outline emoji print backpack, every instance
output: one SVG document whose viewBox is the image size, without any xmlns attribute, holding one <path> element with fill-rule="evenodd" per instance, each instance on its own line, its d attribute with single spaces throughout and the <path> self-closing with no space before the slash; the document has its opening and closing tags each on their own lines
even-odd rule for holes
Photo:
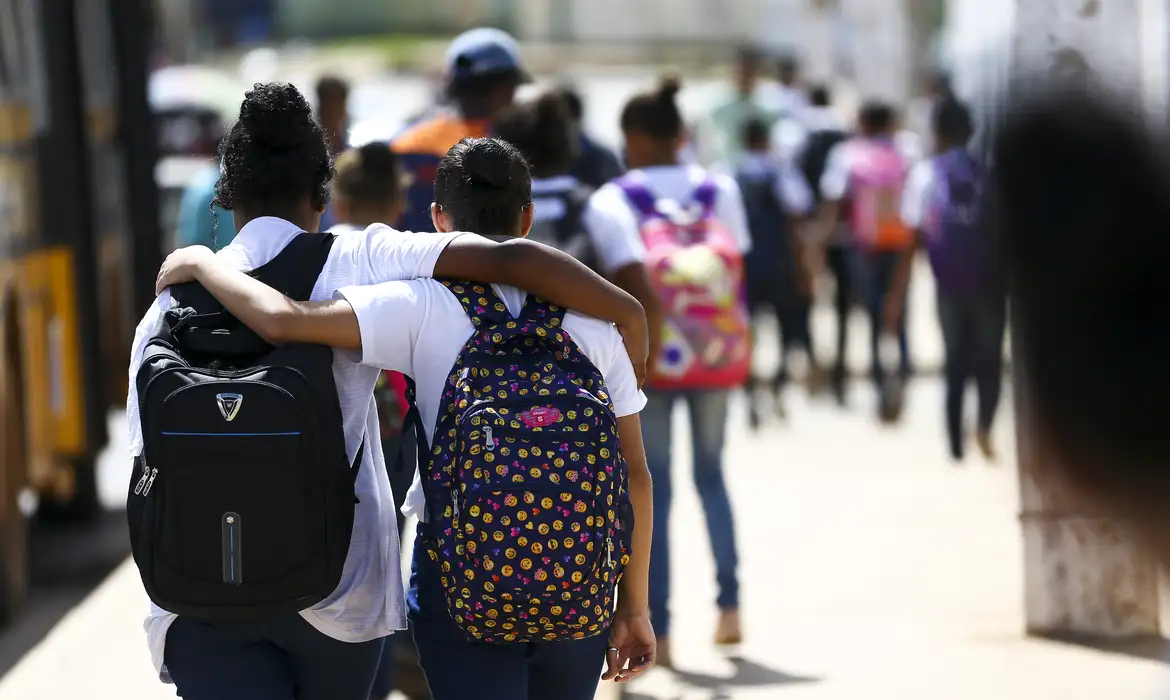
<svg viewBox="0 0 1170 700">
<path fill-rule="evenodd" d="M 490 286 L 444 281 L 469 315 L 475 331 L 457 358 L 443 393 L 428 464 L 422 473 L 428 516 L 426 552 L 438 565 L 450 615 L 469 640 L 498 643 L 571 640 L 592 637 L 608 629 L 616 599 L 616 587 L 629 558 L 633 511 L 628 498 L 627 467 L 620 450 L 615 413 L 600 373 L 563 329 L 564 310 L 530 296 L 519 316 L 514 318 Z"/>
<path fill-rule="evenodd" d="M 715 217 L 715 203 L 719 192 L 715 181 L 709 177 L 699 185 L 688 203 L 659 198 L 650 190 L 641 174 L 632 172 L 617 181 L 640 220 L 640 235 L 647 251 L 645 266 L 663 309 L 662 347 L 651 383 L 657 389 L 718 389 L 740 387 L 748 378 L 751 357 L 750 318 L 746 303 L 743 255 L 734 237 Z"/>
</svg>

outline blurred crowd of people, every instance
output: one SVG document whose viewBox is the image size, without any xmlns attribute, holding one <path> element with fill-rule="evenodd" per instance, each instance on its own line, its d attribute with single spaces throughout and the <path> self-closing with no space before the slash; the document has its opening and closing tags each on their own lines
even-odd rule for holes
<svg viewBox="0 0 1170 700">
<path fill-rule="evenodd" d="M 641 417 L 655 504 L 650 578 L 651 616 L 658 639 L 658 663 L 670 667 L 670 518 L 673 487 L 672 416 L 676 404 L 685 404 L 689 415 L 693 479 L 702 503 L 717 567 L 717 644 L 741 642 L 735 513 L 723 479 L 724 442 L 731 392 L 747 389 L 752 427 L 761 427 L 769 410 L 783 415 L 782 393 L 791 380 L 790 359 L 796 351 L 806 356 L 804 381 L 814 395 L 828 390 L 842 406 L 849 402 L 849 368 L 846 361 L 849 317 L 860 306 L 870 322 L 870 371 L 881 421 L 898 422 L 905 385 L 915 371 L 906 302 L 914 256 L 924 250 L 935 275 L 938 321 L 945 348 L 946 405 L 942 409 L 948 453 L 963 460 L 970 431 L 985 458 L 996 457 L 991 435 L 1000 393 L 1006 312 L 1005 291 L 979 231 L 985 167 L 966 148 L 974 130 L 971 112 L 950 90 L 943 75 L 935 78 L 918 134 L 911 132 L 893 104 L 865 98 L 854 116 L 840 113 L 831 84 L 807 85 L 795 56 L 774 57 L 748 46 L 737 53 L 727 96 L 697 120 L 685 119 L 676 97 L 683 86 L 674 76 L 629 99 L 619 118 L 624 142 L 619 155 L 582 130 L 583 98 L 570 86 L 557 86 L 524 103 L 516 101 L 517 88 L 531 80 L 514 39 L 497 29 L 476 29 L 455 39 L 447 52 L 444 99 L 419 114 L 391 141 L 346 148 L 346 82 L 332 76 L 319 81 L 317 113 L 336 161 L 337 175 L 322 227 L 346 231 L 383 221 L 407 231 L 431 231 L 436 168 L 449 150 L 463 139 L 498 137 L 517 147 L 532 168 L 532 238 L 570 254 L 636 297 L 646 310 L 652 335 L 648 403 Z M 211 209 L 220 167 L 214 164 L 187 192 L 180 241 L 221 247 L 232 240 L 231 217 Z M 414 440 L 405 422 L 406 382 L 389 372 L 376 389 L 387 465 L 414 464 Z M 426 691 L 411 655 L 409 634 L 392 637 L 374 695 L 384 697 L 396 686 L 417 697 Z M 774 316 L 780 331 L 780 365 L 772 377 L 751 376 L 753 332 L 764 314 Z M 821 298 L 836 313 L 835 355 L 821 358 L 810 318 Z M 685 259 L 672 245 L 681 235 L 705 242 L 713 255 Z M 414 471 L 390 467 L 393 496 L 401 508 Z M 979 411 L 971 432 L 963 415 L 964 389 L 971 382 L 978 388 Z M 695 358 L 706 353 L 726 359 L 716 369 L 697 370 Z M 672 283 L 670 275 L 685 273 L 691 288 Z M 708 315 L 692 313 L 697 295 Z"/>
</svg>

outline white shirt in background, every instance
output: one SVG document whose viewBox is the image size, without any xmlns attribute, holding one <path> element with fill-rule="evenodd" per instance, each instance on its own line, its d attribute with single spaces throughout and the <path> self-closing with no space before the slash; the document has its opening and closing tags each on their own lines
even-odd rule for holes
<svg viewBox="0 0 1170 700">
<path fill-rule="evenodd" d="M 905 185 L 901 207 L 901 217 L 905 225 L 916 230 L 921 229 L 924 220 L 926 208 L 936 179 L 936 170 L 932 160 L 924 160 L 914 165 L 909 174 Z"/>
<path fill-rule="evenodd" d="M 772 152 L 779 162 L 794 165 L 798 163 L 812 134 L 823 131 L 846 130 L 845 123 L 831 107 L 808 107 L 802 120 L 783 119 L 772 129 L 771 140 Z"/>
<path fill-rule="evenodd" d="M 649 190 L 659 199 L 673 200 L 683 204 L 691 202 L 698 187 L 709 177 L 713 176 L 717 192 L 714 207 L 714 215 L 733 235 L 744 254 L 752 247 L 742 195 L 735 179 L 724 173 L 714 173 L 696 165 L 683 164 L 670 166 L 655 166 L 630 171 L 630 175 L 642 179 Z M 620 226 L 628 243 L 640 252 L 641 258 L 645 258 L 645 248 L 641 237 L 638 213 L 619 186 L 612 182 L 599 189 L 590 199 L 589 209 L 603 212 L 613 225 Z"/>
<path fill-rule="evenodd" d="M 333 372 L 340 404 L 348 459 L 354 459 L 361 444 L 365 444 L 356 485 L 359 502 L 355 509 L 353 534 L 341 581 L 335 592 L 319 604 L 300 613 L 317 631 L 343 642 L 358 643 L 373 640 L 405 628 L 405 610 L 396 519 L 382 449 L 378 449 L 379 423 L 372 393 L 380 371 L 337 353 L 334 360 Z M 431 276 L 437 259 L 451 240 L 463 234 L 403 233 L 377 223 L 367 229 L 338 234 L 312 292 L 311 300 L 330 300 L 341 287 Z M 278 218 L 264 217 L 248 222 L 229 245 L 217 253 L 219 260 L 240 271 L 251 271 L 273 260 L 301 231 L 292 223 Z M 129 369 L 130 387 L 126 406 L 131 458 L 142 454 L 143 443 L 137 393 L 133 388 L 146 346 L 161 326 L 165 312 L 173 306 L 169 291 L 164 290 L 136 328 Z M 151 657 L 161 680 L 171 682 L 164 665 L 166 633 L 177 616 L 152 604 L 144 625 Z M 389 323 L 385 333 L 400 332 L 398 323 Z"/>
<path fill-rule="evenodd" d="M 443 391 L 455 362 L 475 328 L 454 293 L 435 280 L 416 280 L 342 289 L 338 294 L 349 302 L 357 315 L 362 339 L 361 362 L 369 367 L 399 371 L 416 381 L 417 401 L 428 443 L 432 441 Z M 568 311 L 564 317 L 563 328 L 601 373 L 619 417 L 641 412 L 647 399 L 638 388 L 634 371 L 619 334 L 612 324 Z M 414 482 L 406 497 L 402 510 L 403 514 L 425 520 L 425 498 L 420 477 L 416 470 Z M 521 312 L 528 293 L 511 287 L 492 286 L 514 316 Z"/>
<path fill-rule="evenodd" d="M 631 264 L 643 262 L 645 249 L 634 245 L 623 233 L 628 226 L 629 212 L 599 210 L 587 205 L 581 222 L 588 234 L 604 274 L 609 275 Z M 580 186 L 579 180 L 571 176 L 565 175 L 535 180 L 531 183 L 534 208 L 534 220 L 557 220 L 564 216 L 564 201 L 560 195 Z"/>
<path fill-rule="evenodd" d="M 760 83 L 756 89 L 756 96 L 771 109 L 783 116 L 796 119 L 802 121 L 809 106 L 808 99 L 804 89 L 798 86 L 788 86 L 772 81 Z"/>
</svg>

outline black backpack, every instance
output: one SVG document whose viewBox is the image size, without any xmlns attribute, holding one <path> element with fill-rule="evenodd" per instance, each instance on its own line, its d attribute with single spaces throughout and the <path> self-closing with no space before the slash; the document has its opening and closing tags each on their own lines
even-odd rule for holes
<svg viewBox="0 0 1170 700">
<path fill-rule="evenodd" d="M 813 132 L 809 137 L 804 149 L 800 156 L 799 167 L 814 195 L 814 199 L 819 203 L 821 199 L 820 188 L 820 180 L 827 166 L 829 155 L 834 147 L 849 138 L 849 134 L 842 130 L 831 129 Z"/>
<path fill-rule="evenodd" d="M 584 224 L 583 218 L 590 197 L 594 190 L 581 182 L 563 191 L 543 193 L 540 198 L 559 199 L 563 206 L 563 214 L 559 219 L 534 220 L 528 239 L 553 247 L 571 256 L 592 269 L 598 270 L 600 262 L 590 236 Z"/>
<path fill-rule="evenodd" d="M 202 286 L 192 283 L 171 288 L 176 306 L 166 314 L 162 329 L 148 344 L 136 379 L 145 448 L 129 481 L 127 508 L 132 552 L 148 596 L 159 606 L 173 613 L 207 621 L 263 621 L 305 610 L 329 596 L 340 582 L 352 532 L 355 507 L 355 481 L 365 444 L 352 464 L 347 459 L 340 406 L 332 372 L 333 351 L 325 346 L 294 344 L 272 347 L 228 314 Z M 331 234 L 301 234 L 270 262 L 250 274 L 296 300 L 308 300 L 333 243 Z"/>
</svg>

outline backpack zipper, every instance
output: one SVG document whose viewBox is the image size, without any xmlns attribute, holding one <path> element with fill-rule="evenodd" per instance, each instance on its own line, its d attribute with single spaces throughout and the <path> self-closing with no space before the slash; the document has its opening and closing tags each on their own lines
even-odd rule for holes
<svg viewBox="0 0 1170 700">
<path fill-rule="evenodd" d="M 145 487 L 142 493 L 143 497 L 148 495 L 155 480 L 158 474 L 158 469 L 154 467 L 151 471 L 149 478 L 146 482 Z"/>
<path fill-rule="evenodd" d="M 142 461 L 143 467 L 142 474 L 139 480 L 137 481 L 133 492 L 136 496 L 141 494 L 145 486 L 150 475 L 150 468 L 143 457 Z"/>
<path fill-rule="evenodd" d="M 495 445 L 493 435 L 493 428 L 490 426 L 485 426 L 484 430 L 485 434 L 485 448 L 490 451 L 494 451 L 494 447 Z"/>
<path fill-rule="evenodd" d="M 613 565 L 612 554 L 613 549 L 612 538 L 607 537 L 606 542 L 606 560 L 607 568 L 612 568 Z"/>
<path fill-rule="evenodd" d="M 457 518 L 460 511 L 458 501 L 458 494 L 457 489 L 452 489 L 451 493 L 452 499 L 453 511 L 452 509 L 453 518 Z"/>
</svg>

